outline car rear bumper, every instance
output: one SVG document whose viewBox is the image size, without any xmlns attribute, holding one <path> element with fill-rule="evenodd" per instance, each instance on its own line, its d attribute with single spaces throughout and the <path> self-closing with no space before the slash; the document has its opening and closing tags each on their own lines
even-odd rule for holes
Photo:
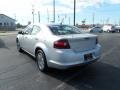
<svg viewBox="0 0 120 90">
<path fill-rule="evenodd" d="M 51 62 L 52 64 L 53 65 L 49 67 L 60 69 L 66 69 L 71 67 L 84 65 L 90 64 L 96 62 L 99 58 L 95 59 L 94 59 L 90 61 L 86 62 L 74 63 L 68 64 L 64 64 L 53 62 Z"/>
<path fill-rule="evenodd" d="M 100 58 L 101 54 L 101 46 L 98 44 L 95 49 L 90 50 L 88 51 L 80 52 L 66 51 L 68 52 L 63 51 L 65 52 L 56 51 L 56 55 L 54 55 L 55 57 L 54 56 L 52 60 L 48 60 L 48 66 L 51 67 L 61 69 L 67 69 L 67 68 L 79 65 L 88 64 L 96 61 Z M 93 58 L 89 60 L 85 60 L 84 55 L 87 54 L 88 54 L 91 53 L 93 57 Z"/>
</svg>

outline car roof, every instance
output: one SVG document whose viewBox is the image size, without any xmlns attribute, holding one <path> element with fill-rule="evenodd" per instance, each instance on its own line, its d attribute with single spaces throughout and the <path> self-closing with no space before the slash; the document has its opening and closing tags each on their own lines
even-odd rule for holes
<svg viewBox="0 0 120 90">
<path fill-rule="evenodd" d="M 33 23 L 35 24 L 30 24 L 32 25 L 43 26 L 47 26 L 47 24 L 37 23 Z"/>
<path fill-rule="evenodd" d="M 30 24 L 33 25 L 44 26 L 50 26 L 59 25 L 57 26 L 62 25 L 67 25 L 65 24 L 52 24 L 54 23 L 50 24 L 46 24 L 38 23 L 33 23 L 35 24 Z"/>
</svg>

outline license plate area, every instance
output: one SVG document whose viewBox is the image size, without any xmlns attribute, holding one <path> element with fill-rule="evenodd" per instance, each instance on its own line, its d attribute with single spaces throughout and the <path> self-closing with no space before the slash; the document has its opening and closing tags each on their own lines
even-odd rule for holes
<svg viewBox="0 0 120 90">
<path fill-rule="evenodd" d="M 92 53 L 88 53 L 90 54 L 86 54 L 85 53 L 84 58 L 86 61 L 94 59 L 93 58 Z"/>
</svg>

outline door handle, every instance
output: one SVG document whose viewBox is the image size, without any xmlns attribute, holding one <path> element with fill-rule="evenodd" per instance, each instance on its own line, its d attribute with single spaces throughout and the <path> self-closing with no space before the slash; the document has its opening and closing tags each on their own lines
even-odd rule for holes
<svg viewBox="0 0 120 90">
<path fill-rule="evenodd" d="M 35 40 L 38 40 L 38 38 L 35 38 Z"/>
</svg>

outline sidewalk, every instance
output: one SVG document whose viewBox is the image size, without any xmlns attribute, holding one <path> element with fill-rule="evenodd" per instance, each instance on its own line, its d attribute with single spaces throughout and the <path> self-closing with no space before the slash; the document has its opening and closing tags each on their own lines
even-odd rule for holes
<svg viewBox="0 0 120 90">
<path fill-rule="evenodd" d="M 0 36 L 4 36 L 11 35 L 15 35 L 19 32 L 17 31 L 0 31 Z"/>
</svg>

